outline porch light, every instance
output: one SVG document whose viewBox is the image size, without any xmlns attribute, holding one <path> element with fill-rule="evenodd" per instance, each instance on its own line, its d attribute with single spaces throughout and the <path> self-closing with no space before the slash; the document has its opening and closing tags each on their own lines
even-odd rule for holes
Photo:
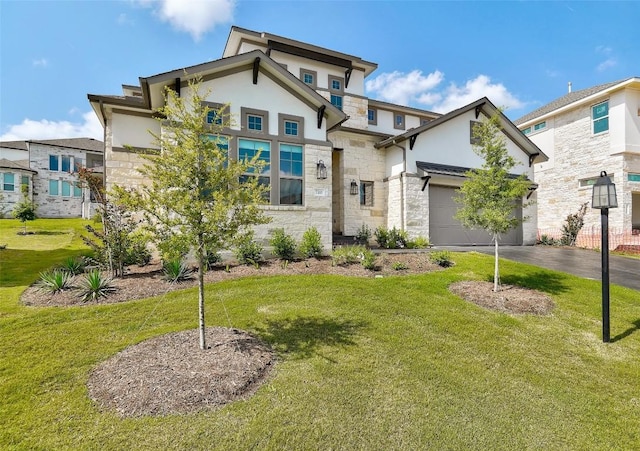
<svg viewBox="0 0 640 451">
<path fill-rule="evenodd" d="M 327 169 L 325 164 L 322 159 L 317 162 L 317 179 L 326 179 L 327 177 Z"/>
<path fill-rule="evenodd" d="M 350 185 L 350 194 L 352 195 L 356 195 L 359 193 L 358 189 L 358 185 L 356 181 L 353 179 L 352 178 Z"/>
<path fill-rule="evenodd" d="M 609 208 L 618 208 L 615 186 L 611 181 L 606 172 L 602 171 L 599 178 L 593 186 L 592 204 L 592 208 L 601 210 L 601 248 L 602 270 L 602 328 L 603 342 L 608 343 L 610 339 L 609 302 L 609 254 L 608 231 L 608 212 Z"/>
</svg>

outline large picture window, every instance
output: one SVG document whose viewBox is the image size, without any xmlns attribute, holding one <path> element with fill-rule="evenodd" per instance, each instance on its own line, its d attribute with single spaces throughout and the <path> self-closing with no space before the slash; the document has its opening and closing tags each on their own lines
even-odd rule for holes
<svg viewBox="0 0 640 451">
<path fill-rule="evenodd" d="M 608 101 L 592 106 L 592 108 L 593 133 L 596 134 L 604 132 L 609 130 L 609 110 Z"/>
<path fill-rule="evenodd" d="M 270 187 L 270 177 L 267 175 L 270 173 L 271 151 L 269 142 L 259 141 L 244 139 L 238 139 L 238 160 L 249 160 L 255 157 L 259 152 L 259 159 L 266 163 L 259 177 L 259 182 Z M 249 177 L 254 177 L 256 176 L 253 169 L 241 177 L 241 181 L 245 180 Z M 266 193 L 265 198 L 268 202 L 270 198 L 270 191 Z"/>
<path fill-rule="evenodd" d="M 303 201 L 303 150 L 302 146 L 286 144 L 280 144 L 280 180 L 280 194 L 279 203 L 283 205 L 302 205 Z"/>
</svg>

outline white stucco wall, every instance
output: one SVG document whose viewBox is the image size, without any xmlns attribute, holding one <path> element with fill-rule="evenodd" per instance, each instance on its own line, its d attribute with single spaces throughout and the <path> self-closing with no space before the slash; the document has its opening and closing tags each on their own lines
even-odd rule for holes
<svg viewBox="0 0 640 451">
<path fill-rule="evenodd" d="M 141 117 L 139 116 L 114 113 L 111 118 L 111 127 L 113 131 L 113 147 L 120 147 L 131 146 L 146 149 L 150 149 L 158 147 L 154 143 L 154 139 L 150 132 L 159 134 L 161 126 L 159 121 L 152 118 Z"/>
</svg>

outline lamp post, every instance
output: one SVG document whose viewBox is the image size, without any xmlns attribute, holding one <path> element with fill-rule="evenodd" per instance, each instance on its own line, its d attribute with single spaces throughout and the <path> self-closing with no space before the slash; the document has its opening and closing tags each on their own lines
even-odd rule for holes
<svg viewBox="0 0 640 451">
<path fill-rule="evenodd" d="M 615 186 L 605 171 L 601 171 L 600 177 L 593 186 L 592 204 L 592 208 L 601 210 L 601 244 L 602 272 L 602 314 L 603 342 L 608 343 L 610 339 L 609 304 L 609 257 L 608 228 L 608 212 L 609 208 L 618 208 Z"/>
</svg>

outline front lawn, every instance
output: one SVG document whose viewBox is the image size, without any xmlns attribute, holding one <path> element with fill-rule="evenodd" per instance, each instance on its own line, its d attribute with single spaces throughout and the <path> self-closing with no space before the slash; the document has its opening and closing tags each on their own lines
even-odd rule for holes
<svg viewBox="0 0 640 451">
<path fill-rule="evenodd" d="M 504 283 L 517 283 L 549 293 L 557 306 L 550 316 L 513 316 L 486 310 L 448 293 L 448 284 L 465 279 L 490 279 L 493 258 L 475 253 L 453 254 L 456 265 L 444 271 L 404 277 L 358 278 L 330 275 L 254 277 L 207 285 L 207 324 L 247 330 L 268 341 L 280 358 L 270 379 L 253 397 L 218 409 L 193 414 L 121 419 L 115 413 L 98 411 L 88 398 L 86 383 L 93 367 L 130 345 L 169 332 L 197 327 L 197 293 L 194 288 L 153 298 L 120 304 L 63 308 L 31 308 L 18 305 L 18 294 L 48 264 L 83 250 L 75 238 L 61 249 L 33 251 L 19 262 L 23 270 L 3 272 L 14 264 L 3 249 L 0 297 L 0 448 L 35 449 L 557 449 L 635 449 L 640 441 L 640 293 L 613 285 L 611 289 L 611 344 L 601 343 L 600 283 L 505 260 L 500 267 Z"/>
</svg>

